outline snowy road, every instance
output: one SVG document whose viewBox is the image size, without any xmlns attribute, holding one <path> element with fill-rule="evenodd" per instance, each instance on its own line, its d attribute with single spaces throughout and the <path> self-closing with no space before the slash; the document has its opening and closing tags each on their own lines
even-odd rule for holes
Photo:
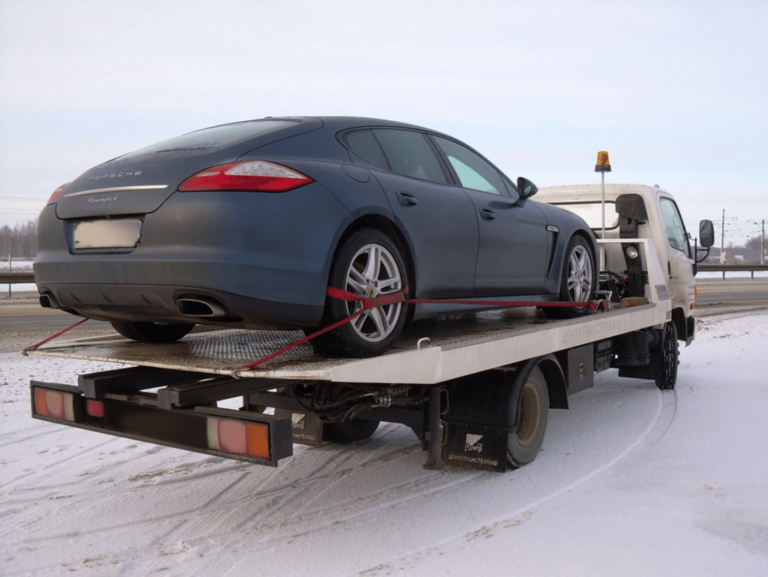
<svg viewBox="0 0 768 577">
<path fill-rule="evenodd" d="M 383 425 L 370 440 L 346 447 L 296 448 L 296 455 L 272 469 L 118 439 L 29 419 L 28 379 L 74 383 L 77 372 L 100 370 L 108 365 L 48 358 L 26 358 L 13 351 L 33 334 L 3 334 L 0 357 L 0 516 L 0 572 L 4 575 L 244 575 L 508 575 L 513 567 L 520 575 L 768 575 L 768 426 L 763 412 L 768 405 L 768 379 L 764 375 L 764 351 L 768 349 L 768 312 L 749 316 L 706 320 L 695 346 L 684 350 L 677 392 L 660 392 L 649 382 L 619 379 L 612 370 L 601 375 L 596 387 L 573 397 L 570 411 L 552 411 L 543 451 L 531 466 L 504 474 L 455 470 L 426 471 L 419 443 L 406 427 Z"/>
</svg>

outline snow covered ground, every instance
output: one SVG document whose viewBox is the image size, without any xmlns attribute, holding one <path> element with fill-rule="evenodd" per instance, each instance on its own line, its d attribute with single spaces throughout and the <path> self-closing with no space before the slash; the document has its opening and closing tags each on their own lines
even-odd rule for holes
<svg viewBox="0 0 768 577">
<path fill-rule="evenodd" d="M 4 575 L 161 575 L 196 576 L 279 575 L 283 576 L 396 575 L 654 575 L 768 575 L 768 381 L 765 358 L 768 347 L 768 312 L 705 319 L 693 347 L 683 349 L 677 391 L 660 393 L 650 382 L 619 379 L 613 370 L 600 375 L 596 387 L 572 397 L 570 411 L 552 411 L 543 450 L 532 465 L 504 474 L 456 470 L 429 471 L 422 468 L 425 456 L 413 434 L 403 427 L 384 424 L 370 440 L 350 446 L 296 447 L 295 455 L 272 469 L 120 439 L 32 420 L 29 415 L 28 379 L 75 384 L 75 374 L 116 367 L 70 360 L 22 357 L 17 350 L 34 341 L 31 334 L 2 334 L 0 340 L 0 573 Z"/>
</svg>

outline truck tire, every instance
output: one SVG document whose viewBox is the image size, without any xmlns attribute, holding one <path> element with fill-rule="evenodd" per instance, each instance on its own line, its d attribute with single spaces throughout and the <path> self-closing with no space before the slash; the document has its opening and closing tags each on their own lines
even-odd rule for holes
<svg viewBox="0 0 768 577">
<path fill-rule="evenodd" d="M 518 426 L 514 432 L 509 433 L 508 440 L 508 463 L 511 469 L 515 469 L 531 463 L 536 457 L 543 443 L 548 418 L 549 398 L 546 378 L 540 368 L 536 366 L 531 370 L 526 379 L 521 395 L 518 413 Z"/>
<path fill-rule="evenodd" d="M 149 322 L 111 322 L 111 324 L 116 331 L 123 336 L 129 339 L 141 342 L 160 343 L 168 343 L 177 341 L 186 335 L 194 328 L 194 324 L 161 323 Z"/>
<path fill-rule="evenodd" d="M 324 424 L 322 438 L 327 441 L 340 444 L 348 444 L 366 439 L 372 436 L 379 425 L 379 421 L 357 420 L 350 420 L 345 422 L 331 423 Z"/>
<path fill-rule="evenodd" d="M 655 368 L 655 376 L 654 380 L 657 387 L 661 390 L 673 390 L 675 386 L 677 377 L 677 370 L 679 362 L 679 345 L 677 337 L 677 332 L 674 323 L 670 321 L 666 323 L 662 331 L 662 337 L 658 347 L 651 352 L 651 362 Z"/>
</svg>

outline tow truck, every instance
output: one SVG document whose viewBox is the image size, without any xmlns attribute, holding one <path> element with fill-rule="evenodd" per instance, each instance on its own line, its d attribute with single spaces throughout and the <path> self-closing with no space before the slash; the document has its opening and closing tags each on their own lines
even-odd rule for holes
<svg viewBox="0 0 768 577">
<path fill-rule="evenodd" d="M 598 232 L 600 297 L 610 303 L 607 310 L 573 319 L 551 320 L 533 308 L 484 311 L 416 322 L 384 356 L 362 359 L 329 358 L 316 355 L 310 345 L 302 344 L 258 367 L 244 368 L 303 336 L 297 332 L 223 330 L 191 333 L 181 342 L 161 345 L 132 342 L 116 336 L 50 343 L 28 351 L 32 355 L 120 363 L 128 367 L 77 376 L 77 385 L 31 381 L 32 417 L 58 424 L 272 467 L 293 454 L 293 444 L 354 443 L 372 436 L 381 421 L 406 425 L 416 434 L 427 454 L 425 468 L 438 468 L 448 465 L 500 472 L 532 463 L 543 444 L 549 409 L 568 409 L 570 396 L 593 386 L 596 373 L 614 368 L 620 376 L 651 380 L 662 390 L 675 387 L 680 340 L 688 345 L 695 339 L 695 284 L 698 245 L 693 250 L 673 196 L 655 185 L 583 185 L 539 189 L 538 199 L 578 212 Z M 698 239 L 705 250 L 715 242 L 712 221 L 701 221 Z M 219 405 L 241 403 L 239 410 Z"/>
</svg>

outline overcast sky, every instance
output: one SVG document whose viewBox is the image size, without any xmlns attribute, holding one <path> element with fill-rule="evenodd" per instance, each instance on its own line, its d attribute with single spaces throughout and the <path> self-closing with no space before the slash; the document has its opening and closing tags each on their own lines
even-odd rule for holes
<svg viewBox="0 0 768 577">
<path fill-rule="evenodd" d="M 353 2 L 313 1 L 90 1 L 0 0 L 0 226 L 34 219 L 53 190 L 98 163 L 143 146 L 187 131 L 226 122 L 277 115 L 362 115 L 410 122 L 452 134 L 479 150 L 514 179 L 522 174 L 540 186 L 600 182 L 594 168 L 597 150 L 609 150 L 613 169 L 605 181 L 659 185 L 675 194 L 694 237 L 700 218 L 716 220 L 719 245 L 721 209 L 727 209 L 726 243 L 759 234 L 759 221 L 768 218 L 768 104 L 768 1 L 716 2 L 467 1 Z"/>
</svg>

